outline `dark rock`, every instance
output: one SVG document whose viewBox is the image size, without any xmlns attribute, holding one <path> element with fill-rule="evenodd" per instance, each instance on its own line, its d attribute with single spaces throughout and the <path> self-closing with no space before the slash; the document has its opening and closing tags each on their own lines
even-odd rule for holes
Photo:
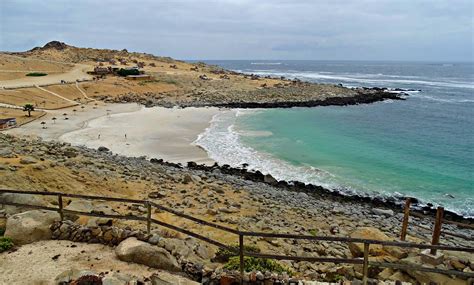
<svg viewBox="0 0 474 285">
<path fill-rule="evenodd" d="M 98 148 L 98 151 L 103 152 L 108 152 L 109 150 L 107 147 L 101 146 Z"/>
</svg>

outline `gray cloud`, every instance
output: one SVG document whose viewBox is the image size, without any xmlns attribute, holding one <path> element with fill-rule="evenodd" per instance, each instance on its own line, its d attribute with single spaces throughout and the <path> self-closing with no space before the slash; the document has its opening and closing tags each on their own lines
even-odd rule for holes
<svg viewBox="0 0 474 285">
<path fill-rule="evenodd" d="M 186 59 L 339 59 L 404 60 L 473 60 L 473 1 L 453 0 L 432 0 L 428 1 L 406 0 L 336 0 L 332 1 L 290 0 L 239 0 L 113 1 L 85 0 L 81 1 L 53 0 L 36 1 L 32 0 L 2 0 L 0 4 L 0 50 L 25 50 L 52 40 L 59 40 L 79 46 L 136 50 Z"/>
</svg>

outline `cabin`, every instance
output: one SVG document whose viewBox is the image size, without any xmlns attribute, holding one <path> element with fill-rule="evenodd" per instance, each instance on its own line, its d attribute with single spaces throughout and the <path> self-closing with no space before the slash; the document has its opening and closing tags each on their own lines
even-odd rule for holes
<svg viewBox="0 0 474 285">
<path fill-rule="evenodd" d="M 4 119 L 0 119 L 0 130 L 2 130 L 10 128 L 17 126 L 16 118 L 6 118 Z"/>
<path fill-rule="evenodd" d="M 98 66 L 94 67 L 93 75 L 94 74 L 99 75 L 103 75 L 111 73 L 111 69 L 107 67 Z"/>
</svg>

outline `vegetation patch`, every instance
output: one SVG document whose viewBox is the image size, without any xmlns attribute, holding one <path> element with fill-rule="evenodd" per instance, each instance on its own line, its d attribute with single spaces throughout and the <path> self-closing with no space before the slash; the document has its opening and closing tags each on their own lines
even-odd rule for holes
<svg viewBox="0 0 474 285">
<path fill-rule="evenodd" d="M 0 237 L 0 253 L 8 250 L 12 248 L 14 244 L 13 243 L 12 239 L 7 237 Z"/>
<path fill-rule="evenodd" d="M 48 75 L 47 73 L 37 72 L 34 72 L 26 74 L 26 76 L 39 77 L 43 76 L 47 76 Z"/>
<path fill-rule="evenodd" d="M 5 229 L 4 228 L 0 228 L 0 236 L 3 236 L 5 232 Z"/>
<path fill-rule="evenodd" d="M 225 262 L 229 261 L 229 258 L 240 255 L 239 254 L 239 246 L 237 245 L 232 245 L 231 244 L 230 249 L 225 249 L 219 248 L 213 261 L 218 262 Z M 252 245 L 244 245 L 244 251 L 249 252 L 255 253 L 259 253 L 260 251 L 261 250 L 257 247 Z"/>
<path fill-rule="evenodd" d="M 125 69 L 121 68 L 121 69 L 117 71 L 117 73 L 120 77 L 121 76 L 125 77 L 129 75 L 139 75 L 140 73 L 138 69 Z"/>
<path fill-rule="evenodd" d="M 289 276 L 293 275 L 293 272 L 288 268 L 280 264 L 274 260 L 260 258 L 250 257 L 244 257 L 244 270 L 248 272 L 254 271 L 259 271 L 264 272 L 268 271 L 277 273 L 281 273 L 286 272 Z M 240 261 L 239 257 L 235 256 L 230 258 L 228 262 L 224 266 L 224 268 L 230 270 L 239 270 L 240 266 Z"/>
</svg>

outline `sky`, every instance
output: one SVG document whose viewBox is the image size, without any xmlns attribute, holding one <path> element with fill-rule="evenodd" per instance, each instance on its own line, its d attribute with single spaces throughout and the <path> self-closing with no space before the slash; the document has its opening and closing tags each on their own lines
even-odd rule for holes
<svg viewBox="0 0 474 285">
<path fill-rule="evenodd" d="M 101 48 L 124 49 L 183 59 L 261 59 L 365 60 L 468 61 L 473 61 L 474 39 L 474 0 L 334 0 L 330 1 L 304 0 L 136 0 L 72 0 L 0 0 L 0 51 L 22 51 L 43 45 L 52 40 L 58 40 L 74 46 Z"/>
</svg>

